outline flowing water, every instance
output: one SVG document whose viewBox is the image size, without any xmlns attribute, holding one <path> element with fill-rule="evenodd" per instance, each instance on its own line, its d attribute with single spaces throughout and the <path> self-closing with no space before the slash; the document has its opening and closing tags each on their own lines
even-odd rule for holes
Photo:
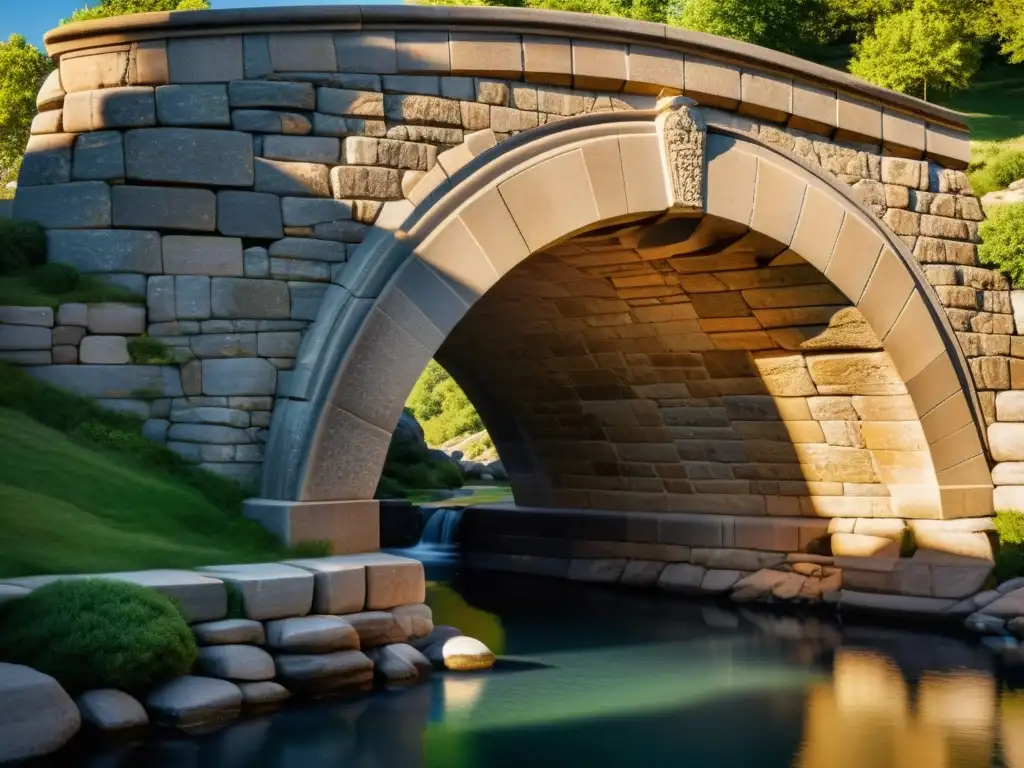
<svg viewBox="0 0 1024 768">
<path fill-rule="evenodd" d="M 937 768 L 1024 767 L 1024 693 L 988 651 L 968 638 L 912 627 L 893 628 L 742 610 L 718 603 L 536 579 L 469 574 L 450 585 L 433 582 L 427 592 L 438 623 L 450 623 L 487 642 L 502 658 L 488 673 L 437 673 L 426 684 L 359 697 L 292 704 L 275 714 L 243 720 L 201 737 L 152 732 L 143 742 L 112 747 L 85 746 L 62 764 L 87 766 L 327 768 L 442 768 L 684 766 L 691 768 Z M 443 536 L 445 519 L 435 524 Z"/>
</svg>

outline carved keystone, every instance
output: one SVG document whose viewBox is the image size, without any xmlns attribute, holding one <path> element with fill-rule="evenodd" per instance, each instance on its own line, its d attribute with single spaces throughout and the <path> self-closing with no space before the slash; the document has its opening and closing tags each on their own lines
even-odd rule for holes
<svg viewBox="0 0 1024 768">
<path fill-rule="evenodd" d="M 677 209 L 703 210 L 703 182 L 705 158 L 706 124 L 699 110 L 691 109 L 697 104 L 693 100 L 680 96 L 659 99 L 657 105 L 658 115 L 656 119 L 657 130 L 662 140 L 662 151 L 673 201 L 673 207 Z"/>
</svg>

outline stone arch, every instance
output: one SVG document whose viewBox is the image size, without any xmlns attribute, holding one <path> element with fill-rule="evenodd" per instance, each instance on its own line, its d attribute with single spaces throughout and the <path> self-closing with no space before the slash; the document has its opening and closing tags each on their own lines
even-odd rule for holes
<svg viewBox="0 0 1024 768">
<path fill-rule="evenodd" d="M 976 396 L 962 353 L 930 287 L 903 243 L 886 230 L 839 183 L 781 151 L 717 124 L 707 128 L 707 160 L 677 153 L 665 127 L 670 118 L 688 110 L 677 102 L 664 112 L 598 113 L 541 126 L 476 154 L 469 152 L 417 202 L 395 211 L 394 231 L 379 230 L 361 246 L 340 284 L 332 288 L 303 346 L 296 370 L 275 410 L 263 481 L 264 498 L 308 502 L 356 501 L 371 497 L 401 405 L 420 371 L 471 306 L 515 266 L 537 252 L 576 233 L 658 215 L 701 215 L 746 227 L 785 246 L 820 270 L 861 312 L 890 355 L 918 411 L 935 470 L 937 517 L 975 516 L 991 512 L 991 482 Z"/>
</svg>

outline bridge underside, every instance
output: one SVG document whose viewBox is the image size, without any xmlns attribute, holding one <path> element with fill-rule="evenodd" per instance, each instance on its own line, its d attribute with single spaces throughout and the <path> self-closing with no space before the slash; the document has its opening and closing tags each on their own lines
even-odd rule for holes
<svg viewBox="0 0 1024 768">
<path fill-rule="evenodd" d="M 939 489 L 925 434 L 904 382 L 865 318 L 820 271 L 781 244 L 720 218 L 663 217 L 592 231 L 524 260 L 474 305 L 436 353 L 478 406 L 509 473 L 519 505 L 749 515 L 935 518 L 943 516 Z"/>
</svg>

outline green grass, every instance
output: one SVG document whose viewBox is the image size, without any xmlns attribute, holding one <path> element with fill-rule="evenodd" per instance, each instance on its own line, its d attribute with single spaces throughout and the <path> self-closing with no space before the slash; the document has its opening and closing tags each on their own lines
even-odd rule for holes
<svg viewBox="0 0 1024 768">
<path fill-rule="evenodd" d="M 513 499 L 510 487 L 506 485 L 488 485 L 478 487 L 464 486 L 464 490 L 472 491 L 471 495 L 462 495 L 449 499 L 437 500 L 437 495 L 435 491 L 425 490 L 415 490 L 408 493 L 407 500 L 414 504 L 427 504 L 438 507 L 459 506 L 496 503 L 512 501 Z"/>
<path fill-rule="evenodd" d="M 0 306 L 47 306 L 55 308 L 60 304 L 77 302 L 86 303 L 116 302 L 140 304 L 146 302 L 144 298 L 119 286 L 106 284 L 98 279 L 83 276 L 74 290 L 55 294 L 44 291 L 33 282 L 29 274 L 0 276 Z"/>
<path fill-rule="evenodd" d="M 999 550 L 996 555 L 996 578 L 998 582 L 1024 575 L 1024 514 L 1017 512 L 1005 510 L 997 510 L 994 523 L 1000 542 Z"/>
<path fill-rule="evenodd" d="M 1017 138 L 1024 143 L 1024 64 L 994 64 L 983 68 L 970 89 L 954 92 L 940 101 L 942 105 L 961 112 L 967 115 L 973 141 L 979 144 L 1005 141 Z"/>
</svg>

